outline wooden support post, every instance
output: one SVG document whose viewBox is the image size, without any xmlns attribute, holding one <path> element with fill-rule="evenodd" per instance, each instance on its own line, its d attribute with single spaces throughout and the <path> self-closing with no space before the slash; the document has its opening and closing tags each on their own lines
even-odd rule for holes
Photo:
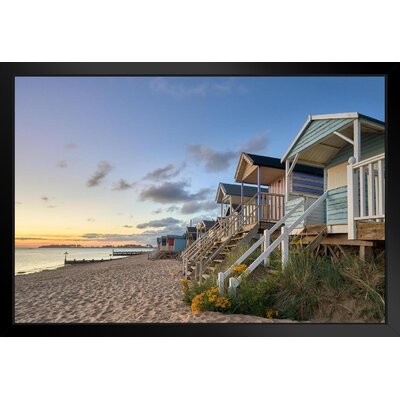
<svg viewBox="0 0 400 400">
<path fill-rule="evenodd" d="M 241 205 L 240 210 L 241 218 L 241 222 L 243 225 L 244 217 L 244 186 L 242 181 L 241 184 Z"/>
<path fill-rule="evenodd" d="M 286 204 L 289 200 L 289 172 L 290 164 L 289 160 L 286 160 L 285 163 L 285 202 Z"/>
<path fill-rule="evenodd" d="M 366 246 L 359 246 L 359 256 L 362 261 L 365 261 Z"/>
<path fill-rule="evenodd" d="M 380 215 L 385 215 L 385 204 L 384 179 L 384 169 L 383 171 L 384 164 L 382 160 L 378 160 L 378 185 L 379 189 L 378 196 L 379 201 L 378 202 L 379 206 L 378 213 Z"/>
<path fill-rule="evenodd" d="M 282 234 L 283 232 L 284 236 L 282 243 L 282 269 L 286 268 L 289 258 L 289 240 L 288 227 L 284 226 L 282 229 Z"/>
<path fill-rule="evenodd" d="M 217 281 L 217 285 L 219 289 L 219 294 L 222 296 L 224 293 L 224 273 L 219 271 Z"/>
<path fill-rule="evenodd" d="M 359 162 L 361 159 L 361 124 L 360 119 L 357 118 L 353 123 L 353 141 L 354 143 L 353 148 L 354 150 L 353 155 L 356 161 L 354 162 Z"/>
<path fill-rule="evenodd" d="M 261 169 L 259 165 L 257 168 L 257 186 L 258 190 L 257 195 L 257 200 L 258 212 L 257 214 L 258 218 L 258 222 L 262 221 L 261 220 Z"/>
<path fill-rule="evenodd" d="M 349 161 L 349 165 L 347 167 L 347 183 L 348 191 L 347 189 L 348 207 L 348 239 L 352 240 L 356 239 L 356 224 L 354 218 L 358 216 L 357 212 L 358 206 L 358 188 L 357 181 L 354 177 L 353 166 L 355 159 L 354 157 L 350 157 Z"/>
<path fill-rule="evenodd" d="M 264 238 L 263 251 L 265 252 L 269 246 L 270 244 L 270 233 L 266 228 L 264 231 Z M 264 266 L 266 266 L 266 267 L 270 265 L 270 256 L 269 256 L 265 258 L 264 262 Z"/>
</svg>

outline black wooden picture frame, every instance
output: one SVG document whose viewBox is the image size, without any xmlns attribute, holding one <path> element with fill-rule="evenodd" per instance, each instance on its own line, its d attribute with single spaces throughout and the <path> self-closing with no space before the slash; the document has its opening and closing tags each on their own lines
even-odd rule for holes
<svg viewBox="0 0 400 400">
<path fill-rule="evenodd" d="M 3 231 L 1 243 L 2 264 L 0 268 L 1 320 L 0 318 L 2 336 L 396 336 L 400 335 L 400 263 L 397 246 L 400 241 L 400 208 L 397 203 L 399 197 L 397 184 L 400 173 L 396 155 L 396 138 L 400 133 L 400 63 L 68 63 L 4 63 L 0 65 L 0 111 L 2 132 L 1 139 L 2 156 L 0 160 L 3 179 L 1 225 Z M 147 324 L 143 323 L 129 324 L 23 324 L 14 322 L 14 218 L 15 214 L 14 181 L 14 83 L 17 76 L 380 76 L 385 78 L 385 118 L 386 128 L 385 147 L 387 155 L 385 159 L 386 185 L 385 207 L 387 216 L 385 225 L 386 251 L 386 314 L 385 323 L 344 323 L 248 324 Z"/>
</svg>

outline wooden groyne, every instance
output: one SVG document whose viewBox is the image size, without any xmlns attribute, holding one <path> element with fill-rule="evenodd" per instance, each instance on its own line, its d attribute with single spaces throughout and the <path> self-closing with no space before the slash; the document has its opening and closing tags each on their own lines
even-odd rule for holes
<svg viewBox="0 0 400 400">
<path fill-rule="evenodd" d="M 115 256 L 129 256 L 142 254 L 145 252 L 141 251 L 116 251 L 114 249 L 112 255 Z"/>
<path fill-rule="evenodd" d="M 64 265 L 79 264 L 90 263 L 94 263 L 107 261 L 111 261 L 113 260 L 112 258 L 106 259 L 78 259 L 68 260 L 64 260 Z"/>
</svg>

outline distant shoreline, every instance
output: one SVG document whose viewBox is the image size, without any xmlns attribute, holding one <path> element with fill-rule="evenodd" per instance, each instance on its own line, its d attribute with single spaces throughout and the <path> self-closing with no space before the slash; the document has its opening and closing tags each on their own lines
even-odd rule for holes
<svg viewBox="0 0 400 400">
<path fill-rule="evenodd" d="M 43 245 L 45 246 L 31 247 L 16 246 L 15 249 L 32 249 L 53 248 L 61 248 L 82 249 L 92 249 L 90 248 L 101 249 L 109 248 L 118 249 L 132 248 L 149 249 L 154 249 L 155 247 L 151 245 L 145 245 L 147 246 L 139 245 L 117 246 L 81 246 L 61 245 Z"/>
</svg>

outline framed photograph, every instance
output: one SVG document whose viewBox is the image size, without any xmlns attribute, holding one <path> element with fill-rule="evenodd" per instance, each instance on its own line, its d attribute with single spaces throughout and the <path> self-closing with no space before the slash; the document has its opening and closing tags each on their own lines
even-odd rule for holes
<svg viewBox="0 0 400 400">
<path fill-rule="evenodd" d="M 2 226 L 9 228 L 2 241 L 4 257 L 10 256 L 1 269 L 2 316 L 3 336 L 393 336 L 400 335 L 400 283 L 397 251 L 399 219 L 394 138 L 400 130 L 399 115 L 400 64 L 396 63 L 8 63 L 1 65 L 1 104 L 4 178 L 7 184 L 2 196 L 8 207 L 4 212 Z"/>
</svg>

